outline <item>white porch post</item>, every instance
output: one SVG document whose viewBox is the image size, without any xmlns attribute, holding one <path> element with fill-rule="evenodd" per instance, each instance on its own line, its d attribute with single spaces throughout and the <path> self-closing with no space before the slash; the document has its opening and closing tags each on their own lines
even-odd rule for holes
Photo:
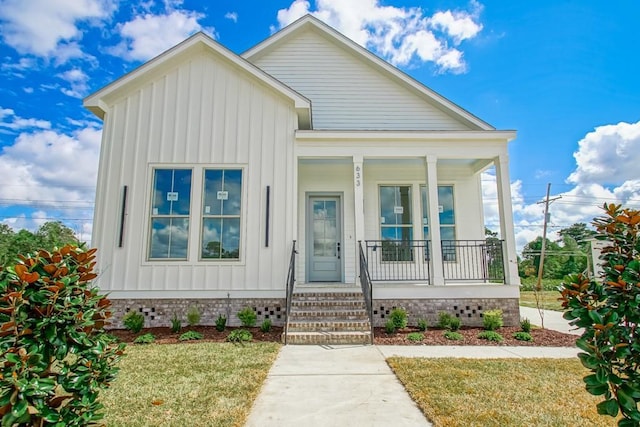
<svg viewBox="0 0 640 427">
<path fill-rule="evenodd" d="M 505 274 L 506 284 L 513 285 L 520 285 L 520 279 L 518 273 L 517 257 L 515 240 L 513 214 L 511 200 L 510 182 L 508 164 L 508 156 L 504 154 L 494 159 L 498 198 L 498 206 L 500 221 L 500 232 L 501 236 L 504 241 L 505 268 L 506 268 Z"/>
<path fill-rule="evenodd" d="M 355 155 L 352 157 L 353 161 L 353 174 L 354 196 L 354 221 L 355 229 L 356 267 L 356 275 L 355 282 L 360 274 L 359 267 L 360 269 L 359 256 L 359 251 L 358 242 L 365 240 L 364 223 L 364 195 L 363 190 L 364 186 L 363 177 L 363 155 Z"/>
<path fill-rule="evenodd" d="M 426 178 L 427 190 L 428 218 L 429 236 L 431 243 L 431 268 L 432 284 L 436 286 L 444 285 L 443 263 L 439 217 L 438 185 L 437 170 L 437 156 L 429 154 L 426 158 Z"/>
</svg>

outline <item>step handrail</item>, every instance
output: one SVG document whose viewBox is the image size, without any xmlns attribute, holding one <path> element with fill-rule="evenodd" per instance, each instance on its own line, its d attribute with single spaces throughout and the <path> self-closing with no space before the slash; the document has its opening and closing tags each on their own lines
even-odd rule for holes
<svg viewBox="0 0 640 427">
<path fill-rule="evenodd" d="M 368 266 L 366 257 L 362 247 L 362 241 L 358 241 L 359 248 L 360 282 L 362 291 L 365 301 L 370 322 L 371 332 L 371 344 L 374 345 L 374 333 L 373 310 L 373 303 L 372 284 L 368 269 Z"/>
<path fill-rule="evenodd" d="M 290 314 L 293 291 L 295 283 L 295 257 L 297 253 L 296 248 L 296 240 L 293 240 L 292 248 L 289 265 L 286 284 L 286 302 L 285 321 L 284 344 L 287 345 L 288 341 L 288 335 Z"/>
</svg>

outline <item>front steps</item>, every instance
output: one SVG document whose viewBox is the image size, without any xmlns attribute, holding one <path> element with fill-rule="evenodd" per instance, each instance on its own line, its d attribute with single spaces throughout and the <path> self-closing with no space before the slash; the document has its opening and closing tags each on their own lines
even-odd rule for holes
<svg viewBox="0 0 640 427">
<path fill-rule="evenodd" d="M 371 326 L 362 292 L 357 288 L 347 288 L 347 290 L 324 290 L 297 288 L 292 297 L 291 311 L 288 321 L 288 327 L 287 344 L 331 345 L 344 344 L 371 344 Z"/>
</svg>

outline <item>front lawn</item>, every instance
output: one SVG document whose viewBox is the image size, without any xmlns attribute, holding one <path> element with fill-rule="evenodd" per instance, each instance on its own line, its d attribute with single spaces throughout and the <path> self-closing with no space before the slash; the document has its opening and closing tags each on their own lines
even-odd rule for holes
<svg viewBox="0 0 640 427">
<path fill-rule="evenodd" d="M 548 310 L 562 311 L 561 302 L 557 300 L 560 296 L 560 292 L 554 290 L 552 291 L 541 291 L 540 294 L 541 308 Z M 534 291 L 520 291 L 520 305 L 527 307 L 537 308 L 536 304 L 535 295 Z"/>
<path fill-rule="evenodd" d="M 100 399 L 105 406 L 105 423 L 110 426 L 242 426 L 246 419 L 280 347 L 278 343 L 253 343 L 242 345 L 210 343 L 158 345 L 128 345 L 125 356 L 120 363 L 121 370 L 111 388 L 101 393 Z"/>
<path fill-rule="evenodd" d="M 414 400 L 435 427 L 474 426 L 616 426 L 613 418 L 598 415 L 595 406 L 600 400 L 586 392 L 582 378 L 588 372 L 577 359 L 495 359 L 487 360 L 465 359 L 427 359 L 394 357 L 387 359 L 388 363 Z"/>
</svg>

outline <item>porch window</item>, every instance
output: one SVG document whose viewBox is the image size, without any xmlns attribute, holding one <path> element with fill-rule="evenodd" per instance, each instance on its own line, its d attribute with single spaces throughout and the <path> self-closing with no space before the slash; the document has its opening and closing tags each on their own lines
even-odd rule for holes
<svg viewBox="0 0 640 427">
<path fill-rule="evenodd" d="M 149 252 L 148 256 L 150 260 L 159 259 L 186 260 L 188 244 L 191 186 L 192 169 L 155 169 L 153 173 L 153 191 L 151 207 L 151 226 Z"/>
<path fill-rule="evenodd" d="M 410 244 L 413 237 L 411 204 L 411 186 L 380 186 L 379 190 L 380 210 L 380 225 L 382 245 L 382 261 L 412 261 L 413 256 Z"/>
<path fill-rule="evenodd" d="M 442 244 L 442 255 L 444 261 L 456 261 L 455 232 L 454 190 L 452 185 L 442 185 L 438 187 L 438 194 L 440 229 Z M 429 240 L 428 210 L 427 197 L 427 187 L 422 184 L 421 188 L 423 231 L 424 239 Z"/>
<path fill-rule="evenodd" d="M 242 193 L 242 169 L 206 169 L 204 173 L 203 207 L 201 255 L 201 259 L 240 259 L 240 225 Z"/>
</svg>

